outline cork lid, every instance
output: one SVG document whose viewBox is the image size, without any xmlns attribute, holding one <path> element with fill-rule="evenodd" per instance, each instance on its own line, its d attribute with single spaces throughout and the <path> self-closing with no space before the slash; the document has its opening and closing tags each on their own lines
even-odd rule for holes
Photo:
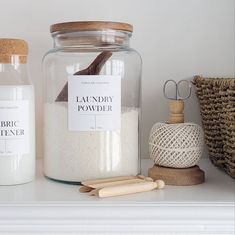
<svg viewBox="0 0 235 235">
<path fill-rule="evenodd" d="M 21 39 L 2 38 L 0 38 L 0 63 L 14 63 L 14 62 L 17 58 L 19 64 L 20 63 L 26 63 L 27 59 L 28 51 L 28 46 L 27 42 Z M 18 56 L 16 57 L 13 56 Z"/>
<path fill-rule="evenodd" d="M 79 21 L 75 22 L 69 22 L 59 23 L 51 25 L 50 30 L 51 33 L 61 32 L 80 31 L 89 31 L 98 30 L 109 29 L 118 30 L 122 31 L 133 32 L 133 27 L 131 24 L 119 22 L 101 21 Z"/>
</svg>

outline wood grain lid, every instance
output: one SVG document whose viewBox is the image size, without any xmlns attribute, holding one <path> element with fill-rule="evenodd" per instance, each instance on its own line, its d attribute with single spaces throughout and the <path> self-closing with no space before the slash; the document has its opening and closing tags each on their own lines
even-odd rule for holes
<svg viewBox="0 0 235 235">
<path fill-rule="evenodd" d="M 133 32 L 133 27 L 131 24 L 119 22 L 101 21 L 79 21 L 75 22 L 69 22 L 59 23 L 51 25 L 50 30 L 51 33 L 61 32 L 61 31 L 65 32 L 74 31 L 86 31 L 99 30 L 108 29 L 119 30 L 124 31 Z"/>
<path fill-rule="evenodd" d="M 0 38 L 0 63 L 12 63 L 12 57 L 13 55 L 17 55 L 19 59 L 18 62 L 21 63 L 26 63 L 28 52 L 28 46 L 27 42 L 21 39 L 2 38 Z"/>
</svg>

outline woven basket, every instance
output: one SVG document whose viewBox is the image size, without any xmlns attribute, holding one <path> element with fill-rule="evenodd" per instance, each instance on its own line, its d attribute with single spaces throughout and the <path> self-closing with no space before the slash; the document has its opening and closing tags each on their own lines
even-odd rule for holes
<svg viewBox="0 0 235 235">
<path fill-rule="evenodd" d="M 235 78 L 205 78 L 198 76 L 194 76 L 194 83 L 196 87 L 196 92 L 200 105 L 203 127 L 204 127 L 205 141 L 208 148 L 209 156 L 213 164 L 223 169 L 231 176 L 235 179 Z"/>
</svg>

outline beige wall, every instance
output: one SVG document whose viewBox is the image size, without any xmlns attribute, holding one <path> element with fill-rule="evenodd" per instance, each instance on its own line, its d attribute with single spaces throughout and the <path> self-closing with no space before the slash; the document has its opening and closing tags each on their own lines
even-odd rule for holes
<svg viewBox="0 0 235 235">
<path fill-rule="evenodd" d="M 37 125 L 37 156 L 42 157 L 42 87 L 41 60 L 44 53 L 53 46 L 49 31 L 50 24 L 63 21 L 86 20 L 110 20 L 131 22 L 134 26 L 134 34 L 131 42 L 133 47 L 139 51 L 143 58 L 143 85 L 142 89 L 143 97 L 142 146 L 142 156 L 148 156 L 148 135 L 151 127 L 155 122 L 166 120 L 168 113 L 167 101 L 162 97 L 162 87 L 165 80 L 170 79 L 189 79 L 196 74 L 201 74 L 209 76 L 234 76 L 234 0 L 121 0 L 117 1 L 111 0 L 49 0 L 22 0 L 18 1 L 8 0 L 0 0 L 1 5 L 0 24 L 0 37 L 17 37 L 26 39 L 30 45 L 29 65 L 31 77 L 36 87 L 37 109 L 36 113 Z M 191 99 L 186 102 L 186 119 L 200 124 L 199 110 L 194 94 Z"/>
</svg>

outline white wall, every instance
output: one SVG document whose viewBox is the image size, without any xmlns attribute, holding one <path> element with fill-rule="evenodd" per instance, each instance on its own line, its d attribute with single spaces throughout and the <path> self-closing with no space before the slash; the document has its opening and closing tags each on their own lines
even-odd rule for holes
<svg viewBox="0 0 235 235">
<path fill-rule="evenodd" d="M 36 88 L 37 104 L 37 155 L 42 157 L 42 118 L 41 114 L 42 108 L 42 88 L 41 59 L 44 53 L 53 46 L 49 31 L 49 26 L 54 23 L 66 21 L 87 20 L 107 20 L 128 22 L 134 24 L 134 34 L 131 42 L 132 46 L 141 53 L 143 60 L 143 81 L 142 85 L 143 99 L 142 146 L 142 156 L 148 156 L 148 137 L 151 126 L 156 122 L 166 120 L 168 113 L 168 104 L 162 93 L 162 87 L 165 80 L 170 79 L 191 79 L 193 75 L 198 74 L 209 76 L 234 76 L 234 8 L 235 4 L 234 0 L 107 0 L 19 0 L 0 0 L 1 7 L 0 22 L 0 37 L 13 37 L 24 38 L 29 42 L 30 48 L 29 64 L 31 76 Z M 186 119 L 199 123 L 200 117 L 197 102 L 194 96 L 186 102 Z"/>
</svg>

